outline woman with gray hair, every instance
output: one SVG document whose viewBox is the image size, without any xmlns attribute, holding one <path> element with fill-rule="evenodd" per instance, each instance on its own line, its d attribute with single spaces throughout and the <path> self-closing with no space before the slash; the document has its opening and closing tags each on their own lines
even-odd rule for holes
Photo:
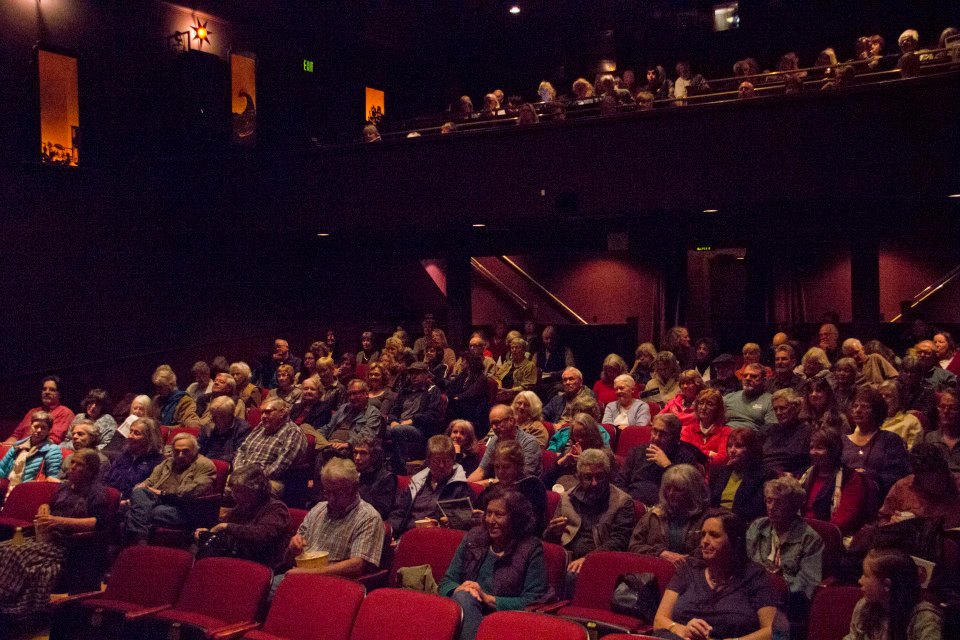
<svg viewBox="0 0 960 640">
<path fill-rule="evenodd" d="M 518 429 L 535 437 L 542 448 L 546 448 L 549 442 L 550 434 L 543 422 L 543 404 L 534 391 L 525 390 L 518 393 L 511 404 Z"/>
<path fill-rule="evenodd" d="M 526 341 L 520 337 L 516 337 L 508 341 L 509 354 L 505 358 L 503 363 L 497 370 L 494 376 L 500 387 L 497 396 L 497 402 L 508 403 L 520 392 L 533 389 L 538 381 L 536 366 L 526 355 L 528 346 Z"/>
<path fill-rule="evenodd" d="M 767 516 L 756 519 L 747 530 L 747 552 L 750 559 L 764 567 L 769 572 L 782 576 L 789 587 L 787 613 L 792 629 L 805 624 L 810 600 L 822 577 L 822 560 L 824 544 L 821 538 L 799 515 L 806 501 L 806 493 L 799 481 L 789 476 L 783 476 L 766 482 L 764 488 Z"/>
<path fill-rule="evenodd" d="M 709 493 L 703 474 L 693 465 L 680 464 L 670 467 L 664 474 L 661 482 L 659 503 L 645 513 L 634 528 L 629 548 L 631 552 L 648 555 L 656 555 L 678 565 L 682 564 L 689 556 L 698 554 L 700 546 L 701 526 L 709 506 Z"/>
<path fill-rule="evenodd" d="M 258 465 L 247 465 L 233 471 L 228 487 L 236 505 L 221 522 L 209 529 L 199 528 L 195 530 L 194 537 L 199 544 L 198 557 L 225 556 L 245 559 L 260 563 L 272 568 L 282 559 L 286 544 L 286 536 L 289 523 L 289 511 L 284 503 L 272 497 L 270 481 Z"/>
<path fill-rule="evenodd" d="M 616 396 L 615 400 L 608 403 L 605 408 L 602 423 L 615 425 L 620 429 L 630 426 L 645 426 L 651 423 L 650 409 L 647 403 L 634 397 L 636 383 L 631 375 L 624 373 L 614 378 L 613 385 Z"/>
</svg>

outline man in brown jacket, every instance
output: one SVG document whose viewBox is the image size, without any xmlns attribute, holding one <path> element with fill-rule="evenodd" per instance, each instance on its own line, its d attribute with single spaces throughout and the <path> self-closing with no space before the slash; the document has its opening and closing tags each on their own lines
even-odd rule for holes
<svg viewBox="0 0 960 640">
<path fill-rule="evenodd" d="M 571 552 L 573 560 L 568 566 L 568 573 L 575 574 L 579 573 L 586 555 L 596 550 L 609 551 L 626 551 L 636 519 L 632 498 L 625 492 L 611 484 L 610 456 L 602 450 L 589 449 L 580 454 L 577 464 L 576 481 L 563 493 L 556 512 L 545 530 L 544 540 L 559 543 Z"/>
<path fill-rule="evenodd" d="M 212 492 L 216 475 L 216 468 L 213 462 L 199 453 L 199 445 L 195 437 L 185 432 L 174 437 L 172 457 L 160 463 L 145 481 L 135 486 L 131 494 L 129 511 L 126 516 L 126 535 L 131 542 L 139 542 L 148 540 L 151 526 L 158 525 L 175 528 L 183 528 L 191 526 L 189 509 L 191 501 Z"/>
</svg>

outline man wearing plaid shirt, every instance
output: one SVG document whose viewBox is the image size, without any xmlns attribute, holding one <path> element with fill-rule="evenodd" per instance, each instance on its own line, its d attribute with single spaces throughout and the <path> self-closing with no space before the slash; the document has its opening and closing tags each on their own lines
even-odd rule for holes
<svg viewBox="0 0 960 640">
<path fill-rule="evenodd" d="M 321 470 L 321 480 L 327 500 L 316 505 L 307 515 L 289 545 L 289 556 L 295 556 L 304 552 L 329 551 L 328 563 L 320 572 L 326 574 L 354 578 L 378 567 L 384 542 L 384 524 L 375 508 L 359 497 L 360 476 L 353 462 L 347 459 L 333 458 Z"/>
<path fill-rule="evenodd" d="M 260 428 L 254 429 L 241 445 L 236 454 L 233 464 L 235 469 L 252 464 L 259 466 L 270 480 L 275 493 L 279 494 L 283 487 L 281 479 L 284 473 L 304 455 L 308 447 L 308 441 L 298 426 L 288 419 L 289 410 L 285 402 L 278 396 L 265 401 L 261 411 L 262 419 Z"/>
</svg>

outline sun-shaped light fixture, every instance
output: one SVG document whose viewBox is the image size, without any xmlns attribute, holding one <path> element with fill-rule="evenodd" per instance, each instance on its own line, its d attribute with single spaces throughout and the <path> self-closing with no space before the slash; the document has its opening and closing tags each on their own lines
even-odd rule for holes
<svg viewBox="0 0 960 640">
<path fill-rule="evenodd" d="M 196 19 L 196 24 L 190 27 L 194 32 L 193 39 L 198 41 L 197 48 L 202 50 L 203 43 L 210 44 L 209 37 L 212 33 L 207 29 L 207 22 L 201 22 L 199 18 Z"/>
</svg>

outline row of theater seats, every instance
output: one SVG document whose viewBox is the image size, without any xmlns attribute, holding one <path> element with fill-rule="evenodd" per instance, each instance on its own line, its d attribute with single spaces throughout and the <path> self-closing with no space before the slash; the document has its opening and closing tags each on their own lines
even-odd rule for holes
<svg viewBox="0 0 960 640">
<path fill-rule="evenodd" d="M 397 550 L 388 587 L 368 592 L 359 582 L 304 572 L 289 572 L 266 609 L 271 572 L 260 564 L 229 558 L 206 558 L 195 562 L 187 551 L 163 547 L 137 546 L 125 549 L 114 564 L 106 590 L 75 595 L 55 603 L 50 640 L 73 638 L 103 638 L 198 637 L 213 638 L 365 640 L 369 638 L 391 638 L 399 640 L 440 640 L 457 637 L 461 616 L 459 606 L 450 599 L 397 588 L 397 569 L 406 566 L 429 564 L 436 581 L 442 578 L 464 533 L 440 529 L 415 529 L 404 536 Z M 619 552 L 598 552 L 589 555 L 583 566 L 572 600 L 531 607 L 531 611 L 497 613 L 486 617 L 477 637 L 481 639 L 583 639 L 588 628 L 604 632 L 641 634 L 651 628 L 645 621 L 611 612 L 609 602 L 620 574 L 648 571 L 656 575 L 661 594 L 674 573 L 673 565 L 659 558 Z M 854 606 L 861 595 L 858 587 L 821 586 L 813 601 L 810 623 L 811 637 L 820 640 L 839 640 L 845 635 Z M 545 544 L 549 580 L 554 587 L 562 585 L 566 559 L 562 547 Z M 777 593 L 785 599 L 787 589 L 782 580 L 771 575 Z M 605 637 L 638 638 L 637 634 Z"/>
</svg>

